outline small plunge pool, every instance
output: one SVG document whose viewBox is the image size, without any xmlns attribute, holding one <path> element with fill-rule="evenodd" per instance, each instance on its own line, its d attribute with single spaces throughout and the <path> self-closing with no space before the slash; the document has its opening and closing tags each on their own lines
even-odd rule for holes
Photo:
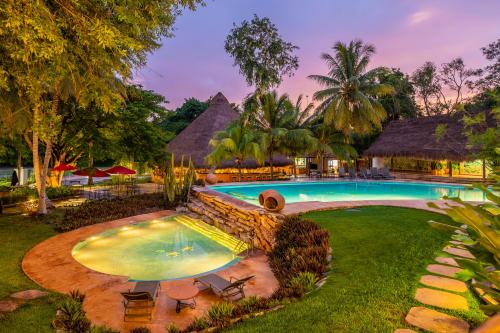
<svg viewBox="0 0 500 333">
<path fill-rule="evenodd" d="M 239 253 L 246 249 L 246 245 L 229 235 L 203 222 L 182 215 L 138 223 L 118 228 L 114 228 L 93 236 L 75 245 L 72 251 L 73 258 L 81 264 L 95 271 L 108 274 L 126 276 L 131 280 L 141 281 L 164 280 L 172 280 L 196 276 L 215 271 L 231 266 L 240 260 Z"/>
</svg>

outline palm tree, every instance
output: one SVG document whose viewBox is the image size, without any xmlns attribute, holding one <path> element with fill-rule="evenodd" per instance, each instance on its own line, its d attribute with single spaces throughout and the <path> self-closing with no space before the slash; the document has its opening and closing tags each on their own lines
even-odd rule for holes
<svg viewBox="0 0 500 333">
<path fill-rule="evenodd" d="M 309 77 L 321 85 L 324 89 L 317 91 L 314 95 L 314 99 L 319 102 L 318 111 L 324 115 L 325 124 L 334 124 L 336 129 L 347 134 L 356 133 L 363 134 L 370 133 L 374 127 L 380 129 L 387 113 L 376 98 L 380 96 L 393 93 L 393 88 L 388 85 L 378 83 L 374 80 L 375 70 L 366 71 L 371 56 L 375 51 L 374 45 L 365 44 L 360 40 L 354 40 L 347 45 L 338 41 L 333 47 L 335 52 L 333 56 L 326 53 L 322 54 L 321 58 L 326 61 L 329 69 L 328 75 L 310 75 Z"/>
<path fill-rule="evenodd" d="M 226 160 L 234 158 L 238 169 L 240 183 L 242 179 L 241 167 L 244 160 L 248 158 L 254 158 L 258 164 L 264 163 L 264 155 L 259 144 L 257 135 L 251 131 L 247 125 L 247 120 L 243 116 L 240 121 L 232 123 L 226 130 L 216 132 L 208 144 L 214 149 L 206 158 L 207 163 L 211 165 L 216 165 Z"/>
<path fill-rule="evenodd" d="M 284 151 L 293 159 L 293 173 L 295 178 L 297 178 L 297 173 L 295 159 L 299 156 L 314 151 L 318 143 L 313 134 L 308 127 L 311 120 L 314 116 L 313 111 L 314 106 L 313 103 L 309 103 L 305 108 L 302 108 L 303 95 L 300 95 L 297 100 L 292 110 L 293 112 L 291 119 L 287 127 L 288 130 L 285 136 L 283 144 Z"/>
<path fill-rule="evenodd" d="M 244 103 L 244 112 L 249 115 L 249 118 L 254 127 L 260 132 L 262 148 L 269 160 L 271 175 L 271 179 L 274 179 L 273 160 L 274 153 L 289 153 L 290 143 L 294 141 L 298 142 L 302 137 L 309 135 L 309 130 L 302 128 L 296 128 L 293 126 L 296 116 L 296 112 L 293 105 L 286 94 L 279 96 L 276 91 L 270 92 L 256 93 L 248 97 Z"/>
</svg>

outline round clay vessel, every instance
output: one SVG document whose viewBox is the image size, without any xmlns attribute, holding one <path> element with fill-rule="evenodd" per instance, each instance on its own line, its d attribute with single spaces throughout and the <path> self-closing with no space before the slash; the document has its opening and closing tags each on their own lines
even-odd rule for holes
<svg viewBox="0 0 500 333">
<path fill-rule="evenodd" d="M 274 212 L 278 212 L 282 210 L 284 208 L 285 204 L 285 200 L 283 196 L 278 192 L 274 190 L 268 190 L 261 192 L 259 195 L 259 203 L 268 211 Z"/>
<path fill-rule="evenodd" d="M 216 184 L 218 180 L 217 181 L 217 176 L 215 174 L 211 173 L 209 173 L 206 178 L 205 180 L 206 182 L 207 183 L 211 185 Z"/>
</svg>

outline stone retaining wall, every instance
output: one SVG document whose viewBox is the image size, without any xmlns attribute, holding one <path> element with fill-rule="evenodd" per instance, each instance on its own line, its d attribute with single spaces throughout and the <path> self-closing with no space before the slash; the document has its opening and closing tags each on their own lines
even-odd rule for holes
<svg viewBox="0 0 500 333">
<path fill-rule="evenodd" d="M 248 242 L 251 238 L 252 230 L 254 234 L 253 241 L 254 247 L 270 252 L 273 247 L 275 230 L 278 224 L 283 221 L 285 215 L 270 213 L 258 207 L 208 189 L 198 188 L 193 188 L 192 195 L 187 207 L 192 211 L 200 215 L 204 221 L 219 228 L 241 240 Z"/>
</svg>

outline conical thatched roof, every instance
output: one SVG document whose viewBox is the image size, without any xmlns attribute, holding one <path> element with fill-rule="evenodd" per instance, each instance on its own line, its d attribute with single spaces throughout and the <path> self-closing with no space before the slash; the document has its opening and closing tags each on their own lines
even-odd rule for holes
<svg viewBox="0 0 500 333">
<path fill-rule="evenodd" d="M 393 121 L 386 127 L 382 133 L 370 147 L 362 154 L 367 157 L 402 157 L 429 160 L 439 160 L 462 161 L 472 160 L 475 149 L 469 146 L 464 131 L 463 115 L 459 114 L 453 115 L 441 115 L 404 120 Z M 440 125 L 444 130 L 444 134 L 439 138 L 436 134 L 436 130 Z M 489 116 L 488 123 L 492 120 Z"/>
<path fill-rule="evenodd" d="M 169 143 L 168 150 L 175 155 L 176 163 L 180 162 L 181 156 L 185 156 L 185 162 L 190 156 L 196 168 L 208 168 L 205 162 L 205 157 L 212 151 L 209 142 L 215 132 L 224 130 L 231 122 L 239 119 L 239 114 L 233 109 L 225 96 L 220 92 L 211 99 L 209 107 Z M 282 156 L 274 156 L 274 165 L 286 165 L 291 164 L 289 160 Z M 257 162 L 248 160 L 243 163 L 243 167 L 250 168 L 257 167 Z M 234 161 L 229 161 L 222 163 L 221 167 L 235 167 Z"/>
</svg>

